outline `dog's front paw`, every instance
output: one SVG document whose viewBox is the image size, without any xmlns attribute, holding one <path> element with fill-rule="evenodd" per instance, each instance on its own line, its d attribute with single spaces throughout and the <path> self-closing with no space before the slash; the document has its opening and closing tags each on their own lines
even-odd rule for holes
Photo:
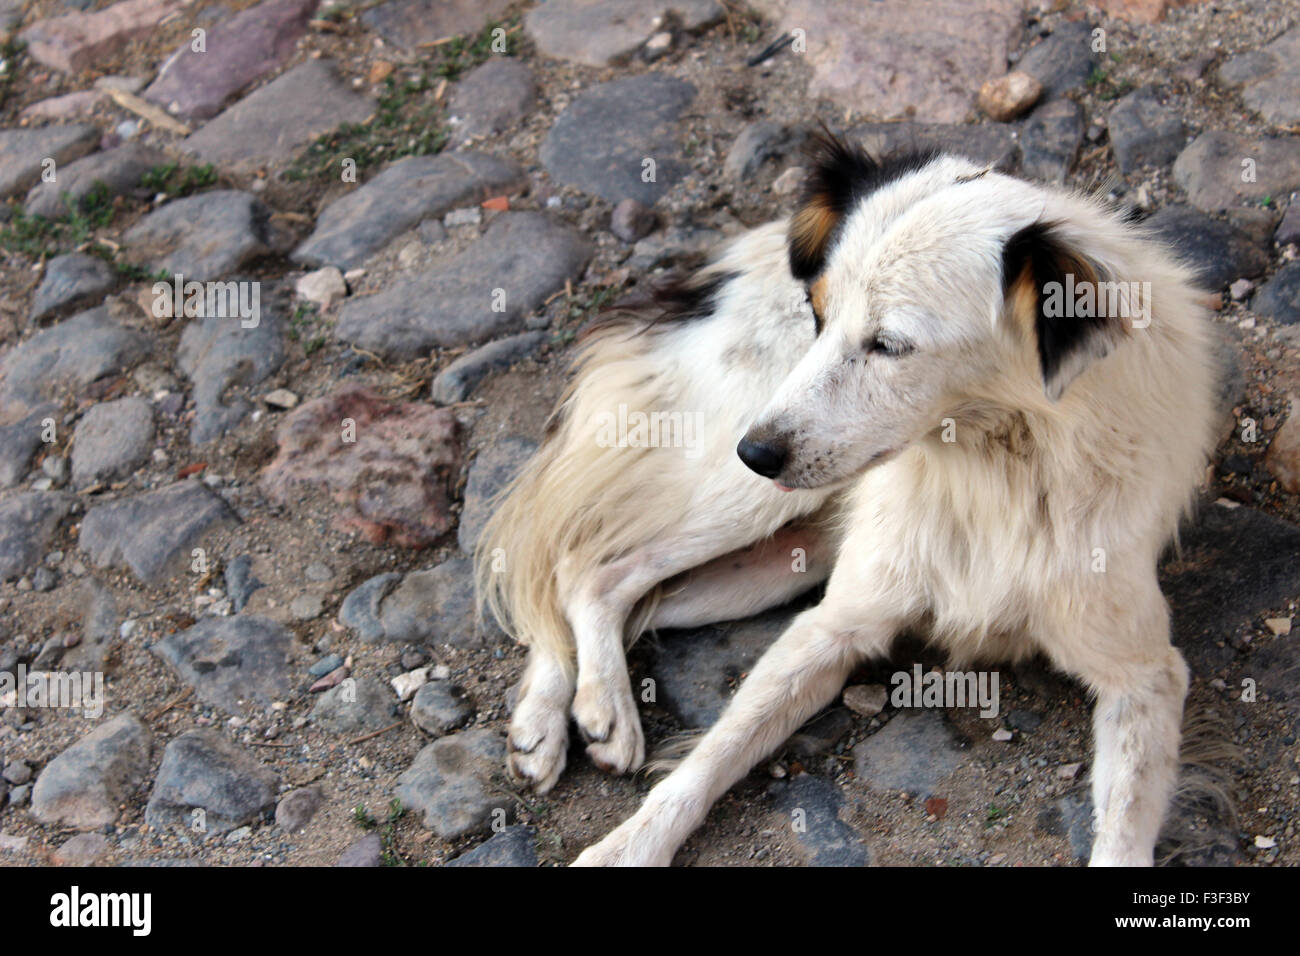
<svg viewBox="0 0 1300 956">
<path fill-rule="evenodd" d="M 615 774 L 630 773 L 640 768 L 644 761 L 645 745 L 638 712 L 630 687 L 626 684 L 580 682 L 571 711 L 587 743 L 587 753 L 594 764 L 604 771 Z"/>
<path fill-rule="evenodd" d="M 568 716 L 563 706 L 540 694 L 526 694 L 519 702 L 511 722 L 507 742 L 509 754 L 506 766 L 512 777 L 529 784 L 536 792 L 545 793 L 555 785 L 565 767 L 568 741 Z"/>
<path fill-rule="evenodd" d="M 570 866 L 583 867 L 643 866 L 650 867 L 666 867 L 672 862 L 673 848 L 665 847 L 646 832 L 646 828 L 634 817 L 621 825 L 600 841 L 583 851 Z"/>
</svg>

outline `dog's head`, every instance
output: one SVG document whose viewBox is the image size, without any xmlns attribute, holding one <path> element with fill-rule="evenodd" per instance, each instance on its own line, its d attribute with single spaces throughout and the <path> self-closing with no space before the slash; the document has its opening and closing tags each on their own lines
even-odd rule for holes
<svg viewBox="0 0 1300 956">
<path fill-rule="evenodd" d="M 850 478 L 885 460 L 941 425 L 945 412 L 969 394 L 988 391 L 1002 381 L 1009 394 L 1028 381 L 1054 402 L 1073 378 L 1110 349 L 1124 331 L 1116 319 L 1066 316 L 1047 306 L 1053 281 L 1074 286 L 1101 281 L 1107 269 L 1084 253 L 1077 225 L 1046 220 L 1042 190 L 952 156 L 923 154 L 880 165 L 860 150 L 828 137 L 819 142 L 819 155 L 800 208 L 789 222 L 790 270 L 806 287 L 817 331 L 817 340 L 775 394 L 737 448 L 748 467 L 786 488 L 817 488 Z"/>
</svg>

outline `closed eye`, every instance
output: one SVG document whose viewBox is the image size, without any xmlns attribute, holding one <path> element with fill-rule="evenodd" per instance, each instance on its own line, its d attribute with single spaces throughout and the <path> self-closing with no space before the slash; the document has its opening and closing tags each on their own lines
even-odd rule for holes
<svg viewBox="0 0 1300 956">
<path fill-rule="evenodd" d="M 900 357 L 915 351 L 915 345 L 905 340 L 890 336 L 878 336 L 869 340 L 865 346 L 865 350 L 870 353 L 879 354 L 893 358 Z"/>
</svg>

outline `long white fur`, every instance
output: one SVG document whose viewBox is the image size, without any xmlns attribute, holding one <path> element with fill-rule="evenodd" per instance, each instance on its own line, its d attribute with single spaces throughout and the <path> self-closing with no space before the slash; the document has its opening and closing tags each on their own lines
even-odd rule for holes
<svg viewBox="0 0 1300 956">
<path fill-rule="evenodd" d="M 717 723 L 631 818 L 579 857 L 577 864 L 666 865 L 715 800 L 837 694 L 850 671 L 866 657 L 884 655 L 901 628 L 921 623 L 956 659 L 994 661 L 1042 651 L 1095 693 L 1094 864 L 1148 864 L 1175 778 L 1187 668 L 1169 640 L 1168 610 L 1156 583 L 1156 561 L 1193 497 L 1211 440 L 1214 411 L 1208 323 L 1189 273 L 1146 235 L 1089 198 L 982 171 L 957 157 L 942 157 L 863 199 L 848 216 L 823 272 L 826 328 L 817 337 L 787 263 L 783 223 L 757 229 L 733 243 L 709 269 L 734 274 L 710 315 L 632 335 L 629 328 L 610 330 L 587 343 L 552 437 L 510 490 L 480 543 L 479 583 L 497 614 L 532 650 L 510 733 L 512 771 L 547 790 L 563 771 L 570 707 L 597 763 L 621 773 L 640 765 L 645 749 L 623 654 L 624 642 L 646 627 L 739 617 L 790 598 L 833 568 L 822 603 L 799 615 L 753 670 Z M 1058 382 L 1044 383 L 1032 335 L 1002 294 L 1001 254 L 1010 234 L 1043 221 L 1112 280 L 1151 283 L 1151 321 L 1062 369 Z M 707 440 L 698 458 L 677 449 L 607 449 L 594 441 L 594 421 L 623 402 L 633 408 L 704 412 Z M 780 481 L 799 490 L 784 492 L 743 467 L 733 449 L 745 434 L 780 437 L 792 451 Z M 773 534 L 812 517 L 837 553 L 806 572 L 793 571 Z M 910 340 L 917 350 L 903 359 L 863 354 L 862 343 L 881 334 Z M 756 562 L 719 557 L 755 544 Z"/>
</svg>

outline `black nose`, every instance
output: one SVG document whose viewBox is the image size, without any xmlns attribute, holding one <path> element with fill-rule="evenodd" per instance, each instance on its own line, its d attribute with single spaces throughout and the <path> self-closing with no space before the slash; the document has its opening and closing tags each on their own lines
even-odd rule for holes
<svg viewBox="0 0 1300 956">
<path fill-rule="evenodd" d="M 744 464 L 759 475 L 769 478 L 775 478 L 784 468 L 787 456 L 786 449 L 781 445 L 774 443 L 752 441 L 745 437 L 738 445 L 737 452 Z"/>
</svg>

